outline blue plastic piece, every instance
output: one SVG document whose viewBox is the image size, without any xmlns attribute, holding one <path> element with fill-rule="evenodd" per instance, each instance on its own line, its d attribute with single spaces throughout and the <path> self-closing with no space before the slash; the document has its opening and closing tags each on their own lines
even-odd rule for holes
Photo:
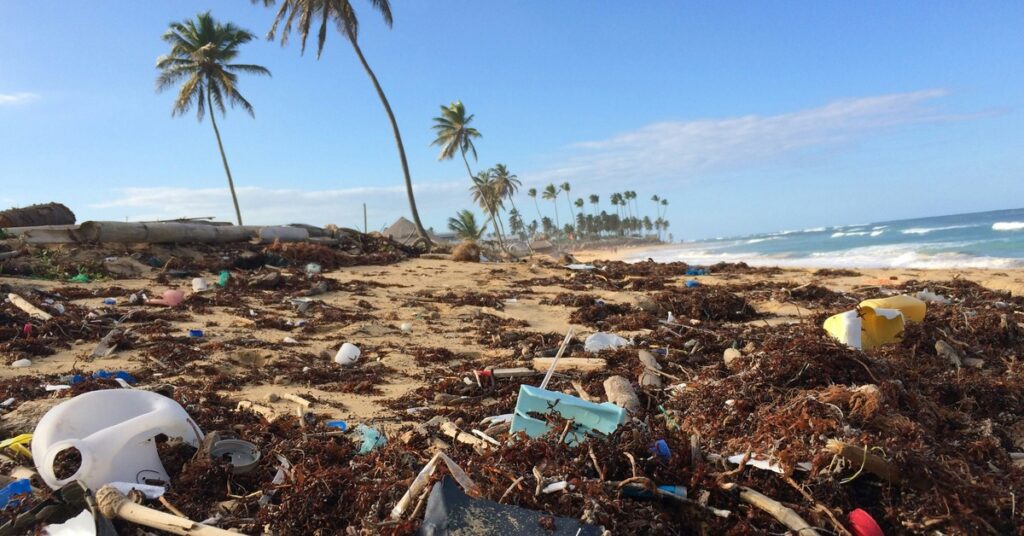
<svg viewBox="0 0 1024 536">
<path fill-rule="evenodd" d="M 196 338 L 200 338 L 204 336 L 204 334 L 202 330 L 198 329 L 190 329 L 189 332 L 189 337 Z"/>
<path fill-rule="evenodd" d="M 339 429 L 343 432 L 347 430 L 348 426 L 346 422 L 342 420 L 334 420 L 326 422 L 326 426 Z"/>
<path fill-rule="evenodd" d="M 692 288 L 700 286 L 700 283 L 696 280 L 687 280 L 684 285 L 688 288 Z"/>
<path fill-rule="evenodd" d="M 550 427 L 545 420 L 532 417 L 529 413 L 540 414 L 559 414 L 563 419 L 572 420 L 573 424 L 566 434 L 565 442 L 570 445 L 575 445 L 584 440 L 589 435 L 612 434 L 626 420 L 626 410 L 608 402 L 597 404 L 589 402 L 573 396 L 521 384 L 510 430 L 512 434 L 523 430 L 530 437 L 539 437 L 550 431 Z"/>
<path fill-rule="evenodd" d="M 377 429 L 360 424 L 354 427 L 354 432 L 360 436 L 361 443 L 357 454 L 367 454 L 377 448 L 385 445 L 387 441 L 385 436 Z"/>
<path fill-rule="evenodd" d="M 133 376 L 124 370 L 120 370 L 114 373 L 111 373 L 103 369 L 100 369 L 92 374 L 92 378 L 97 379 L 121 379 L 130 384 L 134 384 L 138 382 Z M 74 384 L 84 381 L 80 376 L 76 375 L 69 383 Z M 74 380 L 78 377 L 78 381 Z"/>
<path fill-rule="evenodd" d="M 0 490 L 0 509 L 5 509 L 9 507 L 18 506 L 22 502 L 14 497 L 32 493 L 31 484 L 30 479 L 20 479 L 12 482 Z"/>
<path fill-rule="evenodd" d="M 116 299 L 112 298 L 107 298 L 102 301 L 106 305 L 116 305 L 117 301 Z"/>
<path fill-rule="evenodd" d="M 703 268 L 689 267 L 686 272 L 686 276 L 702 276 L 707 274 L 707 271 Z"/>
<path fill-rule="evenodd" d="M 667 460 L 671 458 L 671 452 L 669 447 L 666 441 L 662 439 L 658 439 L 650 448 L 650 452 L 663 460 Z"/>
<path fill-rule="evenodd" d="M 646 489 L 639 486 L 627 486 L 622 489 L 623 494 L 630 497 L 639 498 L 654 498 L 654 494 Z M 687 499 L 687 487 L 680 485 L 661 485 L 657 486 L 658 490 L 682 499 Z"/>
</svg>

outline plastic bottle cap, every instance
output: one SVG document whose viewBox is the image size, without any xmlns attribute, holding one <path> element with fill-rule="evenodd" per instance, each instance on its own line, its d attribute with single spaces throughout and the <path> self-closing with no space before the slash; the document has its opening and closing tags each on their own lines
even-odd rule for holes
<svg viewBox="0 0 1024 536">
<path fill-rule="evenodd" d="M 884 536 L 884 533 L 872 516 L 862 509 L 855 509 L 848 514 L 848 521 L 850 525 L 851 532 L 856 536 Z"/>
</svg>

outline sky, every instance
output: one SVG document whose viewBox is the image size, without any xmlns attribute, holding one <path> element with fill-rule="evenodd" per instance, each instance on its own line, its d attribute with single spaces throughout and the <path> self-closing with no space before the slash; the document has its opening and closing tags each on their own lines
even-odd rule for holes
<svg viewBox="0 0 1024 536">
<path fill-rule="evenodd" d="M 441 230 L 457 209 L 474 208 L 468 193 L 469 180 L 460 160 L 439 162 L 430 127 L 442 104 L 462 99 L 481 133 L 474 171 L 504 162 L 524 182 L 523 189 L 569 181 L 572 199 L 598 193 L 605 211 L 612 191 L 636 190 L 642 214 L 653 214 L 652 194 L 669 199 L 670 232 L 679 240 L 1009 208 L 1024 207 L 1024 2 L 676 2 L 393 0 L 394 26 L 388 29 L 366 0 L 352 0 L 361 19 L 360 44 L 392 104 L 405 144 L 423 224 Z M 239 62 L 262 64 L 274 73 L 270 78 L 243 76 L 239 88 L 255 108 L 255 119 L 235 108 L 218 120 L 246 223 L 302 223 L 363 227 L 362 204 L 367 203 L 371 231 L 409 214 L 396 148 L 383 108 L 349 44 L 332 29 L 320 60 L 312 49 L 301 55 L 297 39 L 285 46 L 263 39 L 273 20 L 273 11 L 244 0 L 171 0 L 76 2 L 3 1 L 0 37 L 0 206 L 59 201 L 72 207 L 79 219 L 130 220 L 212 216 L 231 221 L 233 211 L 212 127 L 192 116 L 171 118 L 172 92 L 155 92 L 155 60 L 168 49 L 160 37 L 169 24 L 210 8 L 214 17 L 249 29 L 261 38 L 242 47 Z M 514 200 L 528 220 L 538 218 L 533 201 L 522 194 Z M 564 196 L 557 205 L 562 221 L 570 209 Z M 542 214 L 553 216 L 552 202 L 540 202 Z"/>
</svg>

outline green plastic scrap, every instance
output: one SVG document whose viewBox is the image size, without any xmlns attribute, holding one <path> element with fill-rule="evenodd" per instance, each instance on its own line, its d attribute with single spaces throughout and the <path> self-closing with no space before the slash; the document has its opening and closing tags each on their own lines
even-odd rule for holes
<svg viewBox="0 0 1024 536">
<path fill-rule="evenodd" d="M 588 435 L 609 434 L 615 431 L 626 420 L 626 410 L 608 402 L 597 404 L 589 402 L 573 396 L 525 385 L 521 386 L 510 429 L 512 433 L 523 431 L 530 437 L 539 437 L 552 430 L 546 421 L 530 416 L 530 414 L 557 414 L 562 418 L 574 422 L 565 436 L 566 444 L 575 445 L 584 440 Z"/>
</svg>

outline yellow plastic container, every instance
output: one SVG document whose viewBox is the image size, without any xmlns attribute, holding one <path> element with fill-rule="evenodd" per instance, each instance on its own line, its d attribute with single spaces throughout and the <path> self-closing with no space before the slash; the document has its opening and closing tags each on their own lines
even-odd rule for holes
<svg viewBox="0 0 1024 536">
<path fill-rule="evenodd" d="M 823 327 L 831 335 L 841 342 L 857 349 L 866 350 L 885 344 L 895 342 L 903 331 L 905 320 L 922 321 L 925 315 L 926 307 L 924 302 L 909 296 L 896 296 L 892 297 L 873 299 L 862 301 L 858 309 L 838 314 L 828 318 Z"/>
<path fill-rule="evenodd" d="M 868 307 L 872 309 L 895 309 L 900 311 L 906 320 L 916 322 L 920 322 L 924 320 L 926 309 L 926 305 L 924 301 L 911 296 L 903 295 L 865 300 L 860 303 L 860 307 Z"/>
</svg>

